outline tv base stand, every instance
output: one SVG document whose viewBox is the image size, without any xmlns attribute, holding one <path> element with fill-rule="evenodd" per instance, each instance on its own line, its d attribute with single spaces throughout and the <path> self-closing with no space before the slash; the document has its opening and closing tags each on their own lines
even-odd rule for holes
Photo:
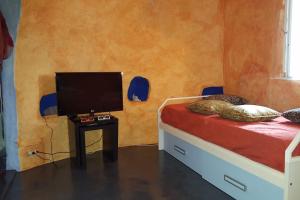
<svg viewBox="0 0 300 200">
<path fill-rule="evenodd" d="M 85 123 L 81 122 L 80 118 L 76 117 L 68 117 L 68 124 L 69 140 L 71 152 L 71 159 L 72 165 L 81 168 L 86 168 L 86 148 L 85 137 L 86 131 L 97 130 L 102 129 L 103 131 L 102 139 L 103 145 L 103 161 L 116 161 L 118 158 L 118 118 L 111 116 L 110 119 L 105 120 L 101 120 L 95 119 L 95 121 Z"/>
</svg>

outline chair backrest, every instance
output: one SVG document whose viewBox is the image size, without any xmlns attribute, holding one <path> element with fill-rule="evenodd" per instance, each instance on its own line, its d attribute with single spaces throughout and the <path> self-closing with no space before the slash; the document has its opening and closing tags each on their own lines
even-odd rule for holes
<svg viewBox="0 0 300 200">
<path fill-rule="evenodd" d="M 40 112 L 41 116 L 52 115 L 58 114 L 57 113 L 57 97 L 56 93 L 51 93 L 53 94 L 49 94 L 42 96 L 42 97 L 40 101 Z"/>
<path fill-rule="evenodd" d="M 223 87 L 221 86 L 214 86 L 212 87 L 207 87 L 202 90 L 202 94 L 200 95 L 204 96 L 207 95 L 211 95 L 224 94 Z"/>
</svg>

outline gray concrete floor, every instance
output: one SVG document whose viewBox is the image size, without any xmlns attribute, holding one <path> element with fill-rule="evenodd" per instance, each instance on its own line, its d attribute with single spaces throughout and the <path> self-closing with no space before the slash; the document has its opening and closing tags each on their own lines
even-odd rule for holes
<svg viewBox="0 0 300 200">
<path fill-rule="evenodd" d="M 6 196 L 6 200 L 73 200 L 122 199 L 126 200 L 175 199 L 220 200 L 226 200 L 233 199 L 207 182 L 199 175 L 178 161 L 167 153 L 158 151 L 156 146 L 149 147 L 128 147 L 119 149 L 119 161 L 112 163 L 103 163 L 101 153 L 99 152 L 88 156 L 87 166 L 87 170 L 82 170 L 71 168 L 69 159 L 57 162 L 55 166 L 51 164 L 46 165 L 17 174 L 11 188 Z"/>
</svg>

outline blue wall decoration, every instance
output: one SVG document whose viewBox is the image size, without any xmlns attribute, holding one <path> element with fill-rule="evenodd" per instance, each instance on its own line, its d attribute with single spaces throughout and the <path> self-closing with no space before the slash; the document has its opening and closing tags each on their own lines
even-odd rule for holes
<svg viewBox="0 0 300 200">
<path fill-rule="evenodd" d="M 221 86 L 217 86 L 219 87 L 208 87 L 204 88 L 202 92 L 202 96 L 211 95 L 219 95 L 224 94 L 223 89 L 223 87 Z"/>
<path fill-rule="evenodd" d="M 56 93 L 51 93 L 53 94 L 49 94 L 42 96 L 42 97 L 40 101 L 40 112 L 41 116 L 52 115 L 56 115 L 57 113 L 57 98 Z"/>
<path fill-rule="evenodd" d="M 57 97 L 56 93 L 51 93 L 53 94 L 43 95 L 40 101 L 40 112 L 41 116 L 54 115 L 58 114 L 57 113 Z"/>
<path fill-rule="evenodd" d="M 145 78 L 140 76 L 136 76 L 131 80 L 130 85 L 128 89 L 128 93 L 127 95 L 129 100 L 132 101 L 145 101 L 148 99 L 149 91 L 149 83 L 148 79 Z"/>
</svg>

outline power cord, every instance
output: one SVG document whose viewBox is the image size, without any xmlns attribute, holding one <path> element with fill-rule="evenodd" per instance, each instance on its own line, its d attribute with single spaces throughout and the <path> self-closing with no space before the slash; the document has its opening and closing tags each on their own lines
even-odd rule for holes
<svg viewBox="0 0 300 200">
<path fill-rule="evenodd" d="M 42 160 L 49 161 L 51 161 L 51 159 L 45 158 L 39 155 L 37 151 L 37 153 L 35 155 Z"/>
<path fill-rule="evenodd" d="M 54 131 L 52 127 L 48 124 L 46 117 L 43 117 L 43 119 L 47 128 L 50 129 L 50 152 L 44 152 L 36 150 L 35 155 L 39 158 L 43 160 L 52 161 L 52 162 L 55 166 L 54 159 L 54 155 L 61 154 L 68 154 L 74 152 L 75 150 L 68 151 L 54 152 L 53 154 L 53 137 Z M 94 145 L 102 140 L 102 135 L 99 139 L 94 142 L 90 144 L 85 146 L 87 148 Z M 45 158 L 38 154 L 48 155 L 51 156 L 51 159 Z"/>
<path fill-rule="evenodd" d="M 152 143 L 154 144 L 143 144 L 137 145 L 133 145 L 133 147 L 146 147 L 155 146 L 159 145 L 156 143 Z"/>
<path fill-rule="evenodd" d="M 67 151 L 63 152 L 65 151 L 60 152 L 48 153 L 49 152 L 36 151 L 36 153 L 40 154 L 51 155 L 51 156 L 59 154 L 68 154 L 73 152 L 76 150 L 74 150 L 70 151 L 69 152 Z M 101 138 L 90 144 L 85 146 L 87 148 L 94 145 L 95 144 L 101 141 L 102 139 L 102 135 Z"/>
<path fill-rule="evenodd" d="M 50 126 L 49 125 L 47 121 L 46 117 L 43 117 L 45 124 L 48 129 L 50 129 L 51 133 L 50 134 L 50 153 L 53 164 L 54 162 L 53 147 L 53 139 L 52 141 L 53 137 L 54 131 L 52 127 Z"/>
<path fill-rule="evenodd" d="M 87 148 L 94 145 L 95 144 L 101 141 L 102 139 L 102 135 L 99 139 L 94 142 L 90 144 L 85 146 Z"/>
</svg>

